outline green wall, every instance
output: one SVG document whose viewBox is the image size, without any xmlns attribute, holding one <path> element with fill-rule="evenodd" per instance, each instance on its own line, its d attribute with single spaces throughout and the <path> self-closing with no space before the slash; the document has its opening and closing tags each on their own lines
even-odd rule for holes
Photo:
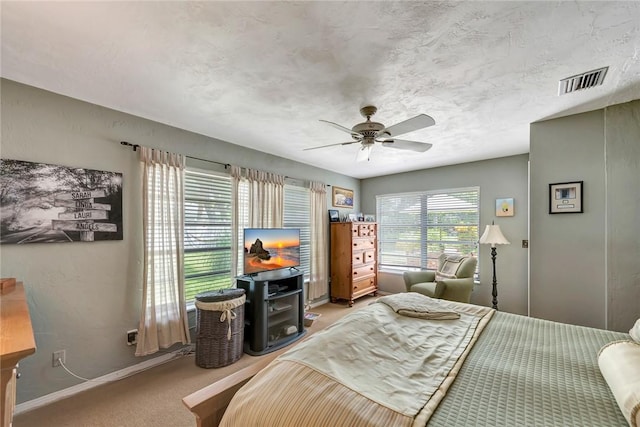
<svg viewBox="0 0 640 427">
<path fill-rule="evenodd" d="M 603 109 L 531 124 L 531 258 L 530 263 L 531 315 L 557 321 L 627 332 L 640 315 L 640 250 L 640 197 L 638 191 L 640 172 L 640 100 Z M 548 214 L 549 183 L 584 181 L 583 214 Z"/>
<path fill-rule="evenodd" d="M 528 239 L 528 154 L 410 172 L 361 180 L 361 199 L 363 210 L 368 213 L 376 213 L 376 195 L 417 191 L 450 189 L 476 186 L 480 186 L 480 234 L 484 231 L 484 227 L 493 221 L 500 226 L 503 233 L 511 244 L 497 247 L 496 271 L 498 286 L 498 305 L 501 310 L 527 315 L 527 279 L 528 250 L 522 247 L 522 240 Z M 479 260 L 480 284 L 476 286 L 472 295 L 472 303 L 491 306 L 492 266 L 489 245 L 479 245 Z M 405 289 L 399 274 L 382 273 L 379 277 L 379 285 L 382 291 L 397 292 Z M 513 196 L 515 213 L 514 217 L 495 217 L 495 199 Z"/>
<path fill-rule="evenodd" d="M 86 378 L 94 378 L 127 368 L 154 357 L 135 358 L 134 347 L 126 345 L 126 330 L 138 328 L 143 264 L 142 240 L 141 189 L 137 153 L 121 145 L 120 141 L 154 147 L 195 157 L 275 172 L 291 177 L 318 181 L 356 190 L 355 209 L 359 209 L 359 180 L 158 123 L 6 80 L 1 80 L 2 134 L 1 157 L 5 158 L 86 168 L 123 173 L 123 216 L 124 240 L 87 243 L 47 243 L 0 246 L 0 273 L 2 277 L 15 277 L 25 285 L 38 351 L 20 362 L 20 378 L 16 395 L 19 404 L 81 383 L 61 369 L 51 367 L 52 351 L 66 349 L 66 364 L 73 371 Z M 191 162 L 202 168 L 220 169 L 219 165 L 207 162 Z"/>
</svg>

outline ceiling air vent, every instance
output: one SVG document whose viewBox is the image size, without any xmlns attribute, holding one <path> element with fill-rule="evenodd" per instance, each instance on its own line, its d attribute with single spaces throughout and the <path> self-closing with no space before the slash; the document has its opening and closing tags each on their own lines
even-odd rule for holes
<svg viewBox="0 0 640 427">
<path fill-rule="evenodd" d="M 563 79 L 559 82 L 558 95 L 562 95 L 577 91 L 594 87 L 603 83 L 608 67 L 601 68 Z"/>
</svg>

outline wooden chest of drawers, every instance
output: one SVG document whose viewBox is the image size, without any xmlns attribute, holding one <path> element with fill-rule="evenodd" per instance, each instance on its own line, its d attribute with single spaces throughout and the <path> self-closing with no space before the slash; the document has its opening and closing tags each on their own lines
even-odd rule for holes
<svg viewBox="0 0 640 427">
<path fill-rule="evenodd" d="M 331 301 L 346 300 L 351 307 L 355 299 L 365 295 L 377 293 L 377 224 L 372 222 L 350 222 L 346 223 L 331 223 Z"/>
</svg>

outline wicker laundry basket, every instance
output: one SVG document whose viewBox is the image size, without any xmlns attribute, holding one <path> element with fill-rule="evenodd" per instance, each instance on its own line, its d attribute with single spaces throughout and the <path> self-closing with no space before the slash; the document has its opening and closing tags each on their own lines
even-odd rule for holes
<svg viewBox="0 0 640 427">
<path fill-rule="evenodd" d="M 244 313 L 245 293 L 244 289 L 227 289 L 219 291 L 213 291 L 197 294 L 195 303 L 197 311 L 196 324 L 196 365 L 203 368 L 214 368 L 226 366 L 238 360 L 243 355 L 244 325 Z"/>
</svg>

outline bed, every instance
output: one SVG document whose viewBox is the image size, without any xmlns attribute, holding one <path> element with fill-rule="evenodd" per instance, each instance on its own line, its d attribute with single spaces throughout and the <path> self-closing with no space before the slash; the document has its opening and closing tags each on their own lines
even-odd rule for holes
<svg viewBox="0 0 640 427">
<path fill-rule="evenodd" d="M 377 302 L 349 314 L 334 324 L 283 353 L 279 352 L 217 383 L 184 398 L 185 405 L 195 414 L 199 426 L 430 426 L 531 426 L 535 425 L 578 426 L 636 426 L 640 420 L 640 345 L 628 334 L 564 324 L 496 311 L 485 307 L 433 299 L 413 292 L 381 297 Z"/>
</svg>

